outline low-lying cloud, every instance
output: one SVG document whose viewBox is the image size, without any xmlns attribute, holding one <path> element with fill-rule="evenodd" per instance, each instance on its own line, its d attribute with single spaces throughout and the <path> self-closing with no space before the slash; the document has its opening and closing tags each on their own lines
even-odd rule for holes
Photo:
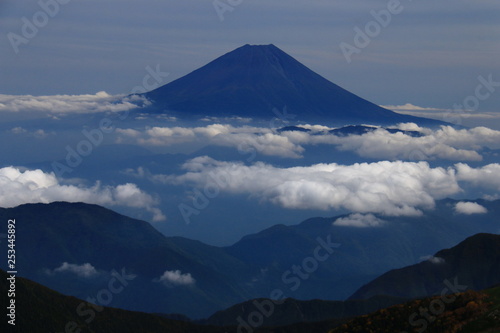
<svg viewBox="0 0 500 333">
<path fill-rule="evenodd" d="M 192 285 L 195 283 L 195 279 L 192 277 L 190 273 L 184 273 L 184 274 L 179 270 L 171 270 L 173 271 L 166 270 L 160 278 L 155 281 L 160 282 L 161 282 L 169 286 L 179 286 Z"/>
<path fill-rule="evenodd" d="M 103 91 L 94 94 L 76 95 L 61 95 L 43 96 L 21 95 L 8 95 L 0 94 L 0 112 L 40 112 L 60 114 L 69 113 L 84 113 L 107 112 L 117 112 L 126 111 L 138 108 L 142 105 L 147 105 L 151 102 L 140 96 L 136 95 L 129 96 L 123 95 L 111 95 Z"/>
<path fill-rule="evenodd" d="M 123 206 L 144 209 L 153 214 L 152 221 L 160 221 L 165 220 L 165 217 L 159 208 L 157 208 L 158 201 L 148 194 L 144 192 L 132 183 L 128 183 L 116 186 L 102 186 L 98 181 L 94 186 L 88 187 L 62 184 L 53 173 L 46 173 L 41 170 L 30 170 L 13 167 L 5 167 L 0 169 L 0 206 L 5 207 L 13 207 L 27 203 L 48 203 L 57 201 L 78 202 L 82 202 L 110 206 Z"/>
<path fill-rule="evenodd" d="M 349 227 L 363 228 L 370 227 L 377 227 L 382 226 L 387 222 L 378 218 L 372 214 L 366 214 L 354 213 L 356 214 L 351 214 L 347 216 L 336 219 L 333 223 L 334 226 Z"/>
<path fill-rule="evenodd" d="M 246 165 L 240 162 L 230 162 L 218 161 L 206 156 L 193 159 L 184 164 L 185 173 L 181 175 L 153 175 L 155 180 L 177 185 L 186 184 L 202 189 L 206 186 L 217 186 L 221 192 L 249 195 L 289 209 L 346 209 L 355 213 L 374 213 L 389 216 L 416 216 L 422 214 L 422 209 L 432 209 L 435 205 L 435 200 L 462 193 L 461 183 L 472 186 L 486 173 L 482 170 L 497 169 L 500 165 L 495 164 L 476 169 L 468 167 L 472 171 L 478 171 L 475 180 L 470 172 L 465 174 L 463 170 L 466 165 L 462 164 L 447 168 L 437 167 L 433 168 L 426 162 L 383 161 L 372 163 L 357 163 L 352 165 L 326 164 L 317 164 L 305 167 L 280 168 L 260 162 L 250 165 Z M 379 223 L 368 215 L 357 215 L 355 219 L 340 221 L 339 224 L 374 224 Z"/>
<path fill-rule="evenodd" d="M 455 206 L 455 210 L 457 213 L 469 215 L 474 214 L 484 214 L 488 212 L 488 210 L 483 206 L 477 203 L 473 202 L 458 202 Z"/>
<path fill-rule="evenodd" d="M 85 263 L 81 265 L 75 264 L 71 264 L 67 262 L 63 262 L 60 266 L 53 270 L 48 272 L 50 274 L 61 273 L 68 272 L 84 278 L 91 278 L 96 276 L 99 275 L 99 274 L 95 267 L 89 263 Z"/>
<path fill-rule="evenodd" d="M 341 151 L 350 151 L 362 157 L 380 160 L 386 159 L 393 160 L 431 160 L 440 159 L 460 161 L 479 161 L 483 159 L 480 152 L 483 148 L 500 149 L 500 131 L 493 130 L 485 127 L 458 130 L 450 126 L 443 126 L 436 130 L 421 127 L 413 123 L 405 123 L 397 126 L 390 130 L 379 127 L 362 135 L 354 134 L 343 136 L 332 134 L 329 127 L 310 125 L 303 125 L 299 126 L 309 131 L 277 131 L 271 128 L 246 126 L 236 127 L 230 125 L 214 124 L 203 127 L 158 127 L 148 128 L 143 131 L 132 129 L 118 129 L 119 142 L 131 142 L 148 146 L 169 146 L 191 142 L 201 143 L 210 145 L 232 147 L 244 152 L 250 149 L 263 155 L 276 156 L 287 158 L 300 158 L 305 150 L 314 145 L 331 145 Z M 403 131 L 420 132 L 418 136 Z M 397 129 L 402 131 L 393 131 Z"/>
<path fill-rule="evenodd" d="M 289 158 L 298 158 L 305 149 L 297 145 L 290 141 L 287 137 L 274 133 L 272 129 L 246 126 L 236 127 L 226 124 L 212 124 L 204 127 L 157 127 L 149 128 L 144 131 L 140 131 L 133 129 L 117 129 L 117 133 L 121 135 L 120 142 L 123 142 L 128 138 L 141 145 L 152 146 L 169 146 L 193 142 L 235 148 L 242 152 L 253 150 L 264 155 L 277 156 Z"/>
</svg>

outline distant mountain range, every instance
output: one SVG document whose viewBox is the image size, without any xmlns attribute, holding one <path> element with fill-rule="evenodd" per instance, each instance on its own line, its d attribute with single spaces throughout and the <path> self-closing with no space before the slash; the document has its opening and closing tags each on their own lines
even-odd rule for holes
<svg viewBox="0 0 500 333">
<path fill-rule="evenodd" d="M 285 107 L 288 120 L 315 121 L 324 124 L 368 123 L 375 124 L 393 124 L 403 122 L 413 122 L 425 125 L 435 125 L 444 123 L 434 120 L 398 114 L 378 106 L 351 93 L 317 74 L 272 44 L 268 45 L 251 45 L 247 44 L 220 57 L 183 77 L 147 93 L 143 95 L 153 101 L 153 112 L 169 112 L 181 117 L 220 117 L 235 116 L 249 118 L 271 119 L 276 117 L 273 108 L 282 114 Z"/>
<path fill-rule="evenodd" d="M 384 308 L 389 305 L 398 303 L 398 299 L 389 297 L 375 297 L 369 300 L 339 302 L 318 300 L 302 301 L 287 299 L 271 307 L 272 301 L 265 299 L 258 299 L 236 305 L 226 310 L 218 312 L 202 323 L 196 323 L 177 315 L 151 314 L 130 311 L 90 304 L 84 300 L 63 295 L 27 279 L 17 277 L 15 282 L 17 309 L 15 326 L 9 325 L 5 319 L 0 325 L 2 332 L 66 332 L 75 331 L 96 332 L 138 332 L 153 333 L 157 332 L 190 333 L 235 332 L 288 333 L 293 332 L 328 333 L 423 331 L 445 333 L 459 332 L 466 333 L 478 333 L 497 332 L 500 327 L 500 286 L 494 286 L 481 292 L 458 290 L 453 290 L 448 296 L 443 293 L 437 296 L 410 301 Z M 484 240 L 490 250 L 499 250 L 498 235 L 478 234 L 466 240 L 449 251 L 454 251 L 456 255 L 455 259 L 468 261 L 471 253 L 480 252 Z M 0 292 L 6 296 L 10 284 L 6 271 L 0 270 Z M 481 276 L 476 275 L 473 284 L 481 283 Z M 394 286 L 404 285 L 404 280 L 399 280 Z M 256 321 L 258 315 L 266 320 Z M 436 269 L 436 264 L 428 270 Z"/>
<path fill-rule="evenodd" d="M 439 251 L 430 259 L 411 266 L 393 270 L 386 273 L 362 287 L 352 295 L 349 299 L 367 299 L 376 295 L 385 295 L 410 299 L 439 294 L 446 288 L 450 290 L 452 284 L 462 292 L 466 289 L 479 290 L 487 288 L 500 283 L 500 235 L 486 234 L 478 234 L 468 238 L 459 244 L 449 249 Z"/>
<path fill-rule="evenodd" d="M 98 206 L 78 203 L 29 204 L 7 209 L 0 209 L 0 219 L 6 221 L 14 216 L 17 221 L 17 257 L 22 266 L 19 274 L 63 293 L 83 298 L 95 295 L 113 275 L 123 270 L 135 278 L 124 291 L 114 297 L 111 306 L 148 312 L 181 313 L 192 318 L 205 318 L 217 311 L 253 298 L 270 297 L 275 289 L 282 291 L 282 296 L 305 300 L 312 299 L 341 300 L 351 295 L 360 287 L 386 271 L 416 263 L 420 257 L 454 245 L 477 231 L 494 232 L 498 230 L 497 216 L 500 212 L 500 201 L 480 202 L 489 212 L 480 216 L 457 215 L 453 212 L 454 200 L 439 201 L 435 210 L 428 212 L 422 217 L 386 218 L 387 226 L 374 228 L 343 227 L 332 225 L 336 218 L 314 218 L 294 226 L 279 225 L 245 237 L 230 247 L 217 247 L 180 237 L 165 237 L 148 223 L 123 216 Z M 6 262 L 0 262 L 0 268 L 5 269 Z"/>
</svg>

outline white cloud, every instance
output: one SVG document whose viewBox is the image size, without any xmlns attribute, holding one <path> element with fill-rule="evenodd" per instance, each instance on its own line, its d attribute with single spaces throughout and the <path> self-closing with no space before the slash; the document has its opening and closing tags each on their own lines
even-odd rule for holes
<svg viewBox="0 0 500 333">
<path fill-rule="evenodd" d="M 422 214 L 422 209 L 433 209 L 436 200 L 465 192 L 460 185 L 484 186 L 496 192 L 500 182 L 498 175 L 500 170 L 500 164 L 492 164 L 476 169 L 462 163 L 447 168 L 437 167 L 433 168 L 426 162 L 385 161 L 370 163 L 357 163 L 352 165 L 326 164 L 317 164 L 305 167 L 280 168 L 260 162 L 250 165 L 246 165 L 240 162 L 221 162 L 206 156 L 192 159 L 183 165 L 186 172 L 180 175 L 146 175 L 149 179 L 159 182 L 178 185 L 189 184 L 197 188 L 215 187 L 222 192 L 249 195 L 291 209 L 346 209 L 355 213 L 374 213 L 389 216 L 409 216 Z M 139 170 L 133 174 L 146 176 L 144 170 Z M 364 222 L 369 223 L 370 216 L 364 216 Z M 496 178 L 496 184 L 489 178 Z M 355 217 L 361 221 L 361 215 Z M 347 219 L 338 223 L 347 223 Z"/>
<path fill-rule="evenodd" d="M 372 214 L 364 214 L 356 213 L 354 214 L 350 214 L 349 216 L 336 219 L 332 224 L 336 226 L 353 227 L 361 228 L 370 227 L 378 227 L 383 225 L 387 222 L 378 218 Z"/>
<path fill-rule="evenodd" d="M 353 212 L 366 213 L 378 213 L 386 215 L 420 215 L 420 208 L 433 208 L 436 200 L 458 193 L 462 190 L 456 181 L 454 168 L 431 168 L 427 162 L 393 162 L 387 161 L 349 165 L 327 164 L 318 164 L 306 167 L 279 168 L 259 162 L 249 167 L 241 163 L 217 161 L 207 157 L 198 157 L 187 162 L 184 167 L 187 171 L 184 175 L 166 176 L 157 175 L 156 179 L 168 183 L 179 184 L 190 183 L 200 188 L 210 183 L 217 185 L 221 191 L 251 195 L 287 208 L 302 209 L 347 209 Z"/>
<path fill-rule="evenodd" d="M 470 183 L 471 185 L 485 189 L 490 189 L 496 191 L 500 191 L 500 164 L 496 163 L 487 165 L 477 168 L 473 168 L 466 164 L 462 163 L 455 164 L 457 171 L 457 179 L 461 181 Z"/>
<path fill-rule="evenodd" d="M 53 270 L 53 273 L 69 272 L 74 274 L 80 277 L 88 278 L 93 277 L 99 274 L 95 268 L 95 267 L 90 264 L 91 263 L 86 263 L 81 265 L 75 264 L 71 264 L 67 262 L 63 262 L 61 266 Z"/>
<path fill-rule="evenodd" d="M 117 133 L 121 135 L 117 140 L 122 143 L 128 140 L 142 145 L 161 146 L 169 146 L 195 142 L 199 144 L 233 147 L 245 153 L 251 150 L 265 155 L 289 158 L 300 158 L 308 145 L 326 144 L 335 146 L 340 151 L 352 151 L 360 156 L 379 160 L 386 159 L 395 160 L 399 159 L 422 160 L 428 160 L 441 159 L 463 161 L 479 161 L 483 159 L 480 153 L 481 148 L 500 149 L 500 132 L 483 127 L 458 130 L 450 126 L 443 126 L 437 130 L 423 128 L 412 122 L 396 125 L 399 130 L 420 132 L 421 136 L 414 136 L 400 132 L 392 132 L 380 127 L 361 135 L 337 136 L 329 132 L 332 128 L 316 125 L 299 125 L 310 132 L 294 131 L 286 131 L 279 133 L 271 128 L 245 126 L 237 127 L 225 124 L 214 124 L 203 127 L 160 127 L 146 128 L 143 132 L 136 129 L 118 129 Z"/>
<path fill-rule="evenodd" d="M 192 277 L 190 273 L 188 273 L 182 274 L 180 270 L 171 271 L 167 270 L 163 274 L 160 278 L 155 281 L 166 283 L 164 284 L 171 285 L 191 285 L 195 283 L 195 279 Z"/>
<path fill-rule="evenodd" d="M 13 127 L 9 132 L 13 134 L 19 135 L 23 134 L 34 137 L 38 139 L 42 139 L 45 138 L 50 135 L 55 135 L 55 132 L 46 132 L 45 130 L 41 129 L 36 130 L 32 131 L 29 131 L 21 127 Z"/>
<path fill-rule="evenodd" d="M 427 255 L 429 256 L 424 256 L 420 258 L 421 260 L 425 261 L 429 261 L 430 263 L 437 264 L 441 264 L 445 263 L 445 259 L 440 257 L 436 257 L 431 255 Z"/>
<path fill-rule="evenodd" d="M 407 103 L 403 105 L 379 105 L 382 107 L 390 110 L 397 111 L 453 111 L 450 109 L 443 109 L 439 108 L 423 107 L 417 106 L 410 103 Z"/>
<path fill-rule="evenodd" d="M 239 151 L 246 152 L 251 149 L 257 152 L 265 155 L 278 156 L 292 158 L 298 158 L 305 149 L 293 143 L 286 137 L 275 133 L 271 129 L 246 126 L 236 127 L 226 124 L 212 124 L 204 127 L 157 127 L 149 128 L 142 132 L 134 129 L 117 129 L 116 132 L 122 135 L 118 142 L 124 142 L 127 137 L 142 145 L 161 146 L 169 146 L 194 142 L 212 145 L 237 148 Z"/>
<path fill-rule="evenodd" d="M 422 128 L 415 124 L 398 124 L 398 129 L 417 131 L 425 135 L 419 137 L 415 137 L 400 132 L 392 133 L 383 128 L 378 128 L 373 131 L 360 135 L 336 136 L 332 134 L 323 133 L 285 132 L 281 133 L 290 139 L 292 143 L 305 145 L 310 144 L 332 144 L 342 151 L 352 151 L 360 156 L 377 159 L 432 159 L 465 160 L 477 161 L 483 159 L 476 150 L 481 147 L 486 146 L 493 148 L 497 145 L 495 139 L 500 135 L 500 131 L 492 131 L 482 136 L 472 134 L 466 131 L 453 131 L 451 127 L 445 127 L 436 131 Z"/>
<path fill-rule="evenodd" d="M 27 130 L 21 127 L 15 127 L 11 129 L 11 133 L 16 134 L 22 134 L 27 133 Z"/>
<path fill-rule="evenodd" d="M 407 103 L 403 105 L 381 105 L 381 107 L 394 111 L 401 114 L 410 115 L 419 117 L 423 117 L 435 119 L 443 121 L 448 121 L 457 120 L 461 118 L 464 119 L 474 118 L 479 119 L 496 119 L 500 118 L 500 112 L 478 112 L 471 109 L 469 110 L 440 108 L 426 107 L 422 107 L 414 105 L 410 103 Z"/>
<path fill-rule="evenodd" d="M 458 202 L 455 206 L 455 210 L 457 213 L 469 215 L 474 214 L 483 214 L 488 212 L 488 210 L 483 206 L 477 203 L 473 202 Z"/>
<path fill-rule="evenodd" d="M 115 112 L 126 111 L 138 108 L 142 105 L 148 105 L 150 102 L 144 98 L 137 95 L 130 96 L 122 95 L 111 95 L 103 91 L 93 95 L 89 94 L 83 95 L 61 95 L 43 96 L 21 95 L 8 95 L 0 94 L 0 112 L 25 112 L 30 111 L 52 113 L 83 113 L 106 112 Z"/>
<path fill-rule="evenodd" d="M 153 221 L 160 221 L 166 218 L 159 209 L 155 206 L 159 203 L 153 197 L 139 189 L 135 184 L 128 183 L 114 187 L 110 186 L 102 186 L 98 181 L 93 187 L 87 187 L 62 184 L 53 173 L 46 173 L 41 170 L 24 170 L 14 167 L 5 167 L 0 169 L 0 206 L 5 207 L 13 207 L 27 203 L 47 203 L 56 201 L 81 202 L 113 206 L 123 206 L 144 209 L 153 214 Z"/>
</svg>

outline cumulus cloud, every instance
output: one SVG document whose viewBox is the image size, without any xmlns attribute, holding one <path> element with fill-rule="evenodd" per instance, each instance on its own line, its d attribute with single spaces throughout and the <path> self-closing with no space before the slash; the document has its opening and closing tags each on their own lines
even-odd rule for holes
<svg viewBox="0 0 500 333">
<path fill-rule="evenodd" d="M 432 209 L 435 205 L 435 200 L 463 193 L 462 185 L 470 186 L 479 183 L 486 183 L 489 176 L 499 178 L 490 170 L 500 168 L 498 164 L 489 165 L 476 169 L 462 163 L 448 168 L 437 167 L 433 168 L 426 162 L 385 161 L 370 163 L 357 163 L 352 165 L 326 164 L 319 164 L 303 167 L 280 168 L 260 162 L 248 166 L 240 162 L 218 161 L 206 156 L 193 158 L 182 166 L 186 173 L 179 175 L 152 175 L 148 173 L 147 177 L 155 181 L 177 185 L 189 184 L 202 190 L 207 188 L 212 192 L 216 189 L 221 192 L 244 194 L 291 209 L 346 209 L 354 213 L 373 213 L 388 216 L 414 216 L 422 214 L 422 209 Z M 356 215 L 337 223 L 341 224 L 373 224 L 380 223 L 370 216 Z M 495 184 L 487 184 L 495 191 Z M 145 174 L 143 169 L 134 173 Z"/>
<path fill-rule="evenodd" d="M 431 255 L 427 255 L 429 256 L 424 256 L 420 258 L 421 260 L 425 261 L 429 261 L 430 263 L 437 264 L 441 264 L 445 263 L 445 259 L 440 257 L 436 257 Z"/>
<path fill-rule="evenodd" d="M 336 226 L 351 227 L 363 228 L 370 227 L 378 227 L 383 225 L 387 222 L 378 218 L 372 214 L 364 214 L 357 213 L 351 214 L 349 216 L 336 219 L 332 224 Z"/>
<path fill-rule="evenodd" d="M 455 210 L 457 213 L 469 215 L 474 214 L 483 214 L 488 212 L 488 210 L 483 206 L 477 203 L 473 202 L 458 202 L 455 206 Z"/>
<path fill-rule="evenodd" d="M 61 266 L 53 270 L 53 272 L 48 272 L 51 273 L 56 273 L 67 272 L 72 273 L 80 277 L 89 278 L 96 276 L 99 274 L 95 267 L 90 264 L 91 263 L 86 263 L 81 265 L 75 264 L 71 264 L 67 262 L 63 262 Z"/>
<path fill-rule="evenodd" d="M 435 131 L 429 130 L 412 123 L 398 125 L 399 129 L 407 131 L 416 131 L 422 133 L 422 136 L 417 137 L 401 132 L 393 132 L 383 128 L 379 128 L 361 135 L 337 136 L 329 133 L 291 132 L 282 132 L 284 136 L 288 137 L 292 143 L 305 145 L 312 144 L 328 144 L 336 146 L 340 151 L 351 151 L 363 157 L 378 159 L 419 159 L 423 160 L 428 159 L 465 160 L 479 161 L 483 158 L 476 150 L 485 146 L 493 148 L 499 144 L 495 141 L 500 135 L 500 131 L 492 131 L 478 135 L 479 130 L 469 132 L 468 130 L 456 131 L 449 125 Z"/>
<path fill-rule="evenodd" d="M 131 141 L 142 145 L 161 146 L 169 146 L 191 142 L 220 146 L 233 147 L 243 152 L 251 150 L 266 155 L 290 158 L 300 158 L 307 147 L 313 145 L 324 144 L 331 145 L 341 151 L 351 151 L 362 157 L 394 160 L 400 159 L 423 160 L 441 159 L 463 161 L 479 161 L 483 159 L 479 151 L 484 148 L 500 149 L 500 132 L 483 127 L 458 130 L 450 126 L 444 126 L 436 130 L 421 127 L 413 123 L 403 123 L 391 129 L 375 127 L 367 133 L 338 136 L 331 132 L 332 128 L 318 125 L 300 125 L 305 131 L 277 131 L 271 128 L 244 126 L 236 127 L 225 124 L 214 124 L 203 127 L 159 127 L 147 128 L 142 131 L 135 129 L 118 129 L 119 142 Z M 401 131 L 408 131 L 419 132 L 419 136 L 412 135 Z"/>
<path fill-rule="evenodd" d="M 485 165 L 485 166 L 477 168 L 473 168 L 466 164 L 462 163 L 455 164 L 457 171 L 457 178 L 461 181 L 467 182 L 474 186 L 486 189 L 490 189 L 496 191 L 500 191 L 500 164 L 497 163 Z"/>
<path fill-rule="evenodd" d="M 160 278 L 155 281 L 160 282 L 162 282 L 169 286 L 174 285 L 178 286 L 187 285 L 192 285 L 195 283 L 195 279 L 192 277 L 190 273 L 186 273 L 184 274 L 179 270 L 171 270 L 173 271 L 166 270 Z"/>
<path fill-rule="evenodd" d="M 5 207 L 13 207 L 27 203 L 47 203 L 56 201 L 81 202 L 113 206 L 123 206 L 144 209 L 153 214 L 153 221 L 158 221 L 165 220 L 165 216 L 156 206 L 158 203 L 156 199 L 141 190 L 134 184 L 130 183 L 119 185 L 115 187 L 109 186 L 102 186 L 98 181 L 93 187 L 87 187 L 62 184 L 53 173 L 46 173 L 41 170 L 30 170 L 13 167 L 5 167 L 0 169 L 0 206 Z"/>
<path fill-rule="evenodd" d="M 304 150 L 304 148 L 292 143 L 287 137 L 274 133 L 272 129 L 246 126 L 236 127 L 226 124 L 213 124 L 203 127 L 157 127 L 149 128 L 144 131 L 140 131 L 133 129 L 117 129 L 116 132 L 122 135 L 119 142 L 124 142 L 127 137 L 142 145 L 161 146 L 168 146 L 193 142 L 236 148 L 240 151 L 245 152 L 252 150 L 265 155 L 278 156 L 292 158 L 298 158 Z"/>
<path fill-rule="evenodd" d="M 138 108 L 142 105 L 146 105 L 151 103 L 143 97 L 136 95 L 131 96 L 119 95 L 111 95 L 103 91 L 94 94 L 76 95 L 61 95 L 43 96 L 21 95 L 8 95 L 0 94 L 0 112 L 23 112 L 30 111 L 52 113 L 83 113 L 106 112 L 120 112 Z"/>
<path fill-rule="evenodd" d="M 249 166 L 236 162 L 224 162 L 205 157 L 198 157 L 187 162 L 183 167 L 187 172 L 181 175 L 162 176 L 162 182 L 177 184 L 189 183 L 197 187 L 214 186 L 225 192 L 247 194 L 269 201 L 286 208 L 303 209 L 347 209 L 353 212 L 364 213 L 378 213 L 386 215 L 421 215 L 421 208 L 434 208 L 435 199 L 446 197 L 462 191 L 455 178 L 455 170 L 451 168 L 431 168 L 427 162 L 419 162 L 385 161 L 374 163 L 358 163 L 353 165 L 319 164 L 306 167 L 279 168 L 259 162 Z"/>
</svg>

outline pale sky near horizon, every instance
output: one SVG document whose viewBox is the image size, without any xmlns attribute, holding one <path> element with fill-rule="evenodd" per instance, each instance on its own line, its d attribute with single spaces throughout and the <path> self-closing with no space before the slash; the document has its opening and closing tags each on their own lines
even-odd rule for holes
<svg viewBox="0 0 500 333">
<path fill-rule="evenodd" d="M 0 78 L 0 94 L 20 95 L 93 94 L 101 90 L 113 94 L 128 93 L 139 84 L 147 73 L 145 68 L 159 65 L 162 71 L 170 73 L 164 84 L 182 76 L 243 44 L 274 44 L 319 74 L 360 96 L 380 105 L 403 105 L 408 103 L 427 108 L 449 109 L 476 93 L 480 75 L 500 83 L 500 2 L 493 0 L 468 1 L 464 0 L 401 0 L 386 24 L 376 23 L 372 11 L 380 13 L 399 0 L 339 0 L 335 1 L 279 0 L 219 0 L 228 10 L 219 16 L 212 0 L 157 1 L 103 0 L 59 0 L 58 8 L 53 7 L 56 0 L 25 1 L 3 0 L 0 6 Z M 373 29 L 368 44 L 358 48 L 359 53 L 353 54 L 349 64 L 341 50 L 341 42 L 355 46 L 356 27 L 364 31 L 367 25 Z M 488 97 L 480 101 L 477 112 L 500 112 L 500 87 L 496 87 Z M 37 32 L 26 35 L 26 20 L 33 24 L 37 18 L 39 27 Z M 12 34 L 25 38 L 13 48 Z M 52 11 L 52 15 L 45 24 L 43 11 Z M 51 4 L 44 10 L 40 4 Z"/>
</svg>

